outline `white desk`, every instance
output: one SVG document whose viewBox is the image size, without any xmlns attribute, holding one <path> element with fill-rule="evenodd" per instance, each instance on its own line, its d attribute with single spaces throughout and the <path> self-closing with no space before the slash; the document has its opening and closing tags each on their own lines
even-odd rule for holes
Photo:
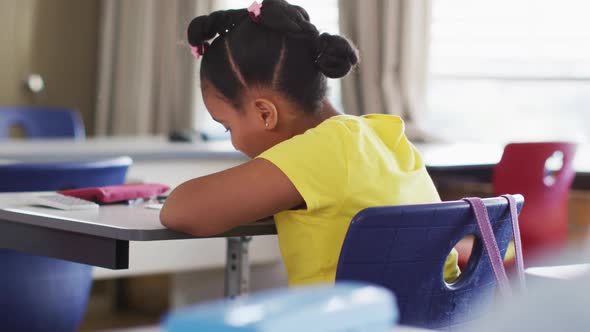
<svg viewBox="0 0 590 332">
<path fill-rule="evenodd" d="M 208 159 L 240 161 L 245 161 L 246 157 L 234 149 L 229 141 L 201 142 L 188 143 L 170 142 L 162 136 L 146 137 L 121 137 L 91 138 L 80 141 L 68 140 L 10 141 L 0 142 L 0 159 L 25 160 L 42 160 L 61 159 L 74 157 L 79 158 L 110 157 L 125 155 L 132 157 L 134 161 L 155 161 Z M 504 145 L 500 144 L 466 143 L 449 143 L 429 144 L 415 144 L 421 152 L 427 166 L 432 168 L 453 167 L 487 166 L 497 164 L 502 154 Z M 580 145 L 577 150 L 574 165 L 577 171 L 590 173 L 590 151 L 587 145 Z"/>
<path fill-rule="evenodd" d="M 228 159 L 245 161 L 246 157 L 235 150 L 229 141 L 199 142 L 188 143 L 184 142 L 171 142 L 162 136 L 147 136 L 143 137 L 107 137 L 89 138 L 85 140 L 57 139 L 4 141 L 0 143 L 0 159 L 27 160 L 61 160 L 74 157 L 79 158 L 114 157 L 125 155 L 132 157 L 134 161 L 174 160 L 185 159 Z"/>
<path fill-rule="evenodd" d="M 60 140 L 0 141 L 0 159 L 32 161 L 39 160 L 60 160 L 78 158 L 97 158 L 127 155 L 133 158 L 134 162 L 129 170 L 127 178 L 129 182 L 153 182 L 162 183 L 174 187 L 187 180 L 216 172 L 238 165 L 248 159 L 242 154 L 235 151 L 229 142 L 197 143 L 170 143 L 165 137 L 128 137 L 90 138 L 84 141 Z M 220 237 L 195 241 L 188 240 L 166 241 L 134 241 L 129 243 L 129 253 L 130 265 L 128 270 L 114 270 L 99 268 L 94 269 L 95 278 L 107 278 L 171 272 L 180 272 L 223 267 L 226 261 L 226 241 Z M 281 261 L 276 236 L 259 236 L 250 243 L 250 260 L 252 264 L 273 264 Z"/>
<path fill-rule="evenodd" d="M 441 143 L 435 144 L 429 143 L 427 144 L 416 144 L 416 146 L 421 153 L 428 168 L 458 168 L 483 166 L 483 167 L 496 165 L 500 160 L 505 146 L 501 144 L 483 143 Z M 590 146 L 586 145 L 579 145 L 576 151 L 576 155 L 573 163 L 577 173 L 590 173 Z"/>
<path fill-rule="evenodd" d="M 427 168 L 430 174 L 434 179 L 451 178 L 455 181 L 462 179 L 467 179 L 468 181 L 485 182 L 489 183 L 492 179 L 493 168 L 500 160 L 505 146 L 500 144 L 464 143 L 442 143 L 440 144 L 416 144 L 416 146 L 421 153 Z M 577 147 L 575 158 L 573 164 L 576 174 L 572 186 L 573 190 L 582 190 L 586 191 L 590 190 L 590 145 L 586 144 L 582 144 Z"/>
<path fill-rule="evenodd" d="M 31 198 L 39 193 L 1 193 L 0 198 L 0 247 L 112 269 L 127 269 L 129 265 L 129 241 L 147 241 L 191 239 L 189 235 L 169 230 L 160 224 L 158 210 L 146 209 L 144 204 L 132 205 L 116 205 L 102 206 L 97 210 L 63 211 L 49 208 L 30 206 Z M 247 291 L 248 261 L 247 250 L 243 250 L 248 240 L 244 237 L 277 234 L 272 218 L 238 227 L 218 236 L 228 238 L 228 259 L 226 273 L 226 295 L 231 296 L 239 294 L 242 290 Z"/>
<path fill-rule="evenodd" d="M 134 163 L 128 174 L 128 181 L 161 182 L 174 187 L 184 181 L 200 176 L 223 170 L 237 165 L 247 160 L 246 156 L 236 151 L 229 141 L 218 141 L 209 143 L 199 142 L 192 143 L 170 142 L 163 136 L 148 136 L 146 137 L 123 137 L 91 138 L 81 141 L 62 139 L 15 141 L 6 141 L 0 142 L 0 160 L 41 161 L 104 158 L 109 158 L 123 156 L 130 156 Z"/>
</svg>

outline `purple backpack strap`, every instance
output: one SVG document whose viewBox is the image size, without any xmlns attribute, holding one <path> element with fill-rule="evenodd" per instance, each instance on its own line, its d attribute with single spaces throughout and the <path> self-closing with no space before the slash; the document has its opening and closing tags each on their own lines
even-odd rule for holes
<svg viewBox="0 0 590 332">
<path fill-rule="evenodd" d="M 499 291 L 504 295 L 511 295 L 511 287 L 503 264 L 503 260 L 495 238 L 486 208 L 482 200 L 476 197 L 471 197 L 469 198 L 464 198 L 471 206 L 474 212 L 478 226 L 480 230 L 485 250 L 487 253 L 491 263 L 491 266 L 496 278 Z"/>
<path fill-rule="evenodd" d="M 521 238 L 519 229 L 518 218 L 517 206 L 516 201 L 512 195 L 501 195 L 508 201 L 510 210 L 510 215 L 512 224 L 514 241 L 515 253 L 515 261 L 517 270 L 519 285 L 521 290 L 524 291 L 526 290 L 525 278 L 524 269 L 524 263 L 522 249 Z"/>
</svg>

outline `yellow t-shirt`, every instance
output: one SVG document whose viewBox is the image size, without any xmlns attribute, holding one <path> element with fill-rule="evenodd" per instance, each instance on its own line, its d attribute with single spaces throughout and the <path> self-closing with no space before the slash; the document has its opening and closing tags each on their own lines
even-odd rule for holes
<svg viewBox="0 0 590 332">
<path fill-rule="evenodd" d="M 295 285 L 326 282 L 334 282 L 336 269 L 342 244 L 352 218 L 361 210 L 368 207 L 439 202 L 440 198 L 418 152 L 405 136 L 403 122 L 398 116 L 382 115 L 368 115 L 360 117 L 340 114 L 326 120 L 316 127 L 274 146 L 257 157 L 273 163 L 289 178 L 305 201 L 306 209 L 282 211 L 274 216 L 277 228 L 280 248 L 287 270 L 290 285 Z M 446 280 L 455 279 L 459 274 L 457 263 L 457 253 L 453 250 L 447 259 L 444 274 Z"/>
</svg>

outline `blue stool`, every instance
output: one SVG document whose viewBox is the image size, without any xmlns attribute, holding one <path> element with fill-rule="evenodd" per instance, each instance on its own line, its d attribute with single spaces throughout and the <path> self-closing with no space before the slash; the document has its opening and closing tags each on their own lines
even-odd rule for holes
<svg viewBox="0 0 590 332">
<path fill-rule="evenodd" d="M 367 208 L 353 218 L 342 247 L 336 274 L 337 282 L 350 280 L 367 282 L 380 285 L 392 291 L 397 296 L 401 324 L 434 329 L 453 329 L 464 325 L 480 316 L 487 304 L 491 303 L 496 285 L 496 280 L 489 261 L 480 241 L 481 235 L 473 211 L 465 200 L 430 204 Z M 512 235 L 512 227 L 507 199 L 501 197 L 483 199 L 502 256 L 504 256 Z M 443 269 L 447 256 L 458 241 L 470 234 L 475 234 L 476 239 L 470 260 L 458 280 L 449 285 L 443 279 Z M 515 195 L 519 213 L 523 203 L 522 195 Z"/>
<path fill-rule="evenodd" d="M 91 267 L 89 266 L 0 248 L 0 331 L 21 331 L 34 332 L 49 331 L 72 332 L 76 331 L 84 314 L 92 281 Z M 0 191 L 39 191 L 123 184 L 131 159 L 126 157 L 105 160 L 39 163 L 23 163 L 0 165 Z M 23 241 L 41 241 L 44 239 L 23 239 Z"/>
<path fill-rule="evenodd" d="M 35 162 L 21 162 L 6 164 L 0 164 L 0 192 L 52 191 L 90 187 L 94 187 L 123 184 L 125 181 L 127 171 L 132 162 L 131 158 L 127 157 L 120 157 L 99 160 L 71 161 L 61 161 L 37 163 Z"/>
<path fill-rule="evenodd" d="M 66 108 L 48 107 L 31 107 L 23 106 L 7 107 L 0 107 L 0 139 L 4 139 L 9 138 L 10 130 L 13 126 L 20 127 L 24 130 L 25 138 L 64 138 L 85 139 L 85 131 L 83 122 L 78 112 Z"/>
<path fill-rule="evenodd" d="M 397 319 L 397 312 L 394 296 L 386 289 L 361 283 L 338 283 L 334 285 L 328 285 L 266 291 L 233 300 L 223 300 L 179 310 L 168 315 L 161 324 L 167 332 L 191 332 L 195 331 L 222 332 L 326 332 L 334 331 L 359 332 L 390 332 Z"/>
</svg>

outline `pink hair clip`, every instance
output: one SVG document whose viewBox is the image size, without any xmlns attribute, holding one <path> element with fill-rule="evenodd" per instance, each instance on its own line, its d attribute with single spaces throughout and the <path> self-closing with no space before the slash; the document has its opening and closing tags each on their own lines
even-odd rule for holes
<svg viewBox="0 0 590 332">
<path fill-rule="evenodd" d="M 191 52 L 195 59 L 198 59 L 205 54 L 206 50 L 208 46 L 208 42 L 207 44 L 206 42 L 202 44 L 197 46 L 191 46 Z"/>
<path fill-rule="evenodd" d="M 255 1 L 247 8 L 247 9 L 249 13 L 250 17 L 253 21 L 257 23 L 260 22 L 260 17 L 262 5 Z"/>
</svg>

